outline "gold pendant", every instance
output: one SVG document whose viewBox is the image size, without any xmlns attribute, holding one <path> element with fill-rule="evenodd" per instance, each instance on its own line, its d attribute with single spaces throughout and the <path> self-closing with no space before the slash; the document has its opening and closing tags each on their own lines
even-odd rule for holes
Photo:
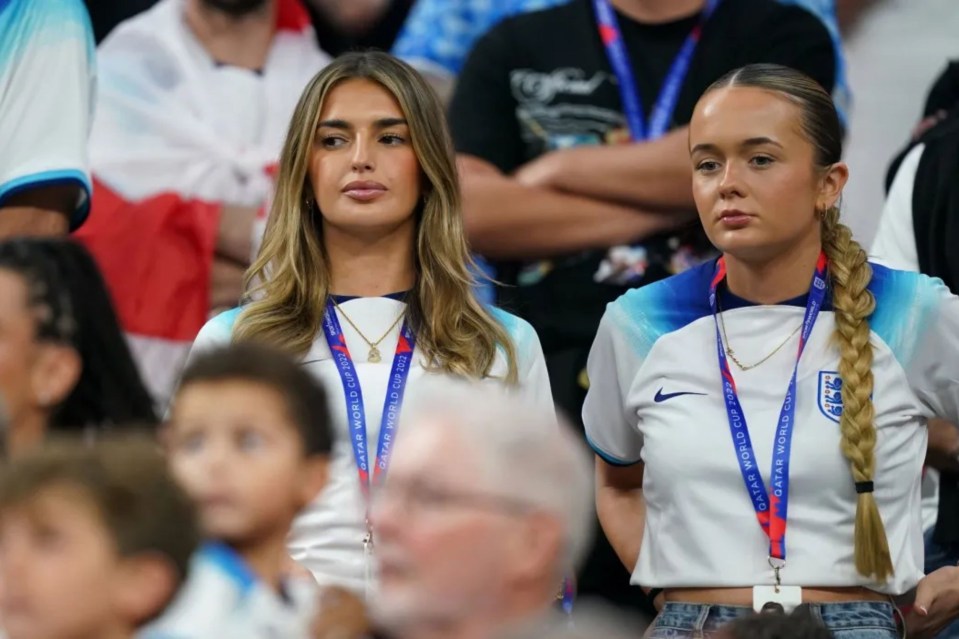
<svg viewBox="0 0 959 639">
<path fill-rule="evenodd" d="M 372 346 L 368 354 L 368 362 L 375 363 L 379 363 L 381 360 L 381 356 L 380 352 L 376 346 Z"/>
</svg>

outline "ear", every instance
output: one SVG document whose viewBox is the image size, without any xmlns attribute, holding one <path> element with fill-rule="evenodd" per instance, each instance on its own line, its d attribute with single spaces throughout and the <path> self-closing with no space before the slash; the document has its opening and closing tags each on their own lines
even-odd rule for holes
<svg viewBox="0 0 959 639">
<path fill-rule="evenodd" d="M 565 550 L 565 538 L 562 521 L 554 515 L 543 512 L 534 512 L 526 516 L 522 525 L 516 527 L 515 546 L 511 562 L 514 573 L 520 580 L 529 581 L 541 579 L 543 574 L 554 574 L 562 560 Z"/>
<path fill-rule="evenodd" d="M 829 167 L 821 178 L 820 187 L 820 193 L 817 199 L 817 210 L 823 211 L 835 206 L 839 199 L 849 176 L 848 166 L 843 162 L 837 162 Z"/>
<path fill-rule="evenodd" d="M 49 409 L 63 402 L 75 387 L 79 381 L 83 366 L 80 356 L 72 347 L 64 345 L 43 343 L 40 348 L 31 374 L 31 388 L 36 404 L 43 408 Z"/>
<path fill-rule="evenodd" d="M 151 620 L 161 613 L 171 600 L 176 592 L 180 581 L 172 564 L 167 558 L 156 552 L 146 552 L 122 560 L 121 567 L 113 587 L 113 598 L 116 611 L 124 620 L 134 626 L 139 626 Z"/>
<path fill-rule="evenodd" d="M 298 508 L 302 509 L 309 505 L 323 489 L 327 483 L 329 472 L 329 457 L 325 455 L 310 455 L 303 462 L 302 480 L 299 484 Z"/>
</svg>

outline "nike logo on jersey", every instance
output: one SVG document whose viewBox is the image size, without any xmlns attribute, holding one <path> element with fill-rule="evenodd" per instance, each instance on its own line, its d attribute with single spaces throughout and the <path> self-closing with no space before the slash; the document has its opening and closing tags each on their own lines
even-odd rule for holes
<svg viewBox="0 0 959 639">
<path fill-rule="evenodd" d="M 706 393 L 692 392 L 687 391 L 683 392 L 667 393 L 663 393 L 663 389 L 661 387 L 657 392 L 653 400 L 658 403 L 682 396 L 689 395 L 706 396 Z"/>
</svg>

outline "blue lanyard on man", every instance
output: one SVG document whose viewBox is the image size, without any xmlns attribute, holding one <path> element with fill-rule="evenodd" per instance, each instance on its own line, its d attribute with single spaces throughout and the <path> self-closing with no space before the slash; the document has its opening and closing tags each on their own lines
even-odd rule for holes
<svg viewBox="0 0 959 639">
<path fill-rule="evenodd" d="M 652 140 L 663 136 L 669 129 L 680 93 L 705 25 L 719 4 L 721 0 L 707 0 L 699 22 L 688 35 L 669 69 L 648 121 L 646 121 L 640 93 L 618 23 L 615 11 L 608 0 L 593 0 L 599 31 L 612 69 L 617 79 L 623 108 L 631 139 L 635 141 Z"/>
<path fill-rule="evenodd" d="M 781 410 L 775 435 L 770 476 L 772 491 L 768 491 L 760 472 L 745 416 L 728 362 L 718 320 L 717 288 L 726 276 L 725 259 L 719 258 L 709 292 L 709 301 L 715 324 L 719 368 L 730 433 L 742 476 L 759 524 L 769 540 L 768 561 L 774 572 L 775 585 L 771 588 L 760 586 L 754 587 L 754 607 L 758 609 L 769 602 L 792 608 L 801 602 L 801 588 L 782 586 L 780 573 L 786 562 L 786 540 L 791 442 L 795 421 L 796 388 L 799 362 L 825 299 L 827 287 L 828 259 L 821 251 L 812 279 L 794 366 Z"/>
</svg>

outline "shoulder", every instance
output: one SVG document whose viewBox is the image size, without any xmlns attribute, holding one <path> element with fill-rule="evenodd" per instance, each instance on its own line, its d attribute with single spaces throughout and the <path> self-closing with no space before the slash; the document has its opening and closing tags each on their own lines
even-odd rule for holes
<svg viewBox="0 0 959 639">
<path fill-rule="evenodd" d="M 232 340 L 233 331 L 238 317 L 242 310 L 241 306 L 236 308 L 220 313 L 205 323 L 195 338 L 193 349 L 195 351 L 208 350 L 229 344 Z"/>
<path fill-rule="evenodd" d="M 875 298 L 875 309 L 869 321 L 871 330 L 889 346 L 901 362 L 909 360 L 923 333 L 936 323 L 942 304 L 952 296 L 942 280 L 916 272 L 899 270 L 871 262 L 873 274 L 869 287 Z"/>
<path fill-rule="evenodd" d="M 645 357 L 660 337 L 679 330 L 701 318 L 711 314 L 708 298 L 710 282 L 715 269 L 715 261 L 709 261 L 675 276 L 629 291 L 607 306 L 604 322 L 608 329 L 619 333 L 641 357 Z"/>
<path fill-rule="evenodd" d="M 488 306 L 487 309 L 490 314 L 507 332 L 519 352 L 523 352 L 527 348 L 534 342 L 538 343 L 538 337 L 536 332 L 532 325 L 527 321 L 500 308 L 493 306 Z"/>
<path fill-rule="evenodd" d="M 9 0 L 0 4 L 0 23 L 4 28 L 5 37 L 11 33 L 19 37 L 30 36 L 54 27 L 58 28 L 57 39 L 78 29 L 92 35 L 89 18 L 82 0 Z"/>
</svg>

